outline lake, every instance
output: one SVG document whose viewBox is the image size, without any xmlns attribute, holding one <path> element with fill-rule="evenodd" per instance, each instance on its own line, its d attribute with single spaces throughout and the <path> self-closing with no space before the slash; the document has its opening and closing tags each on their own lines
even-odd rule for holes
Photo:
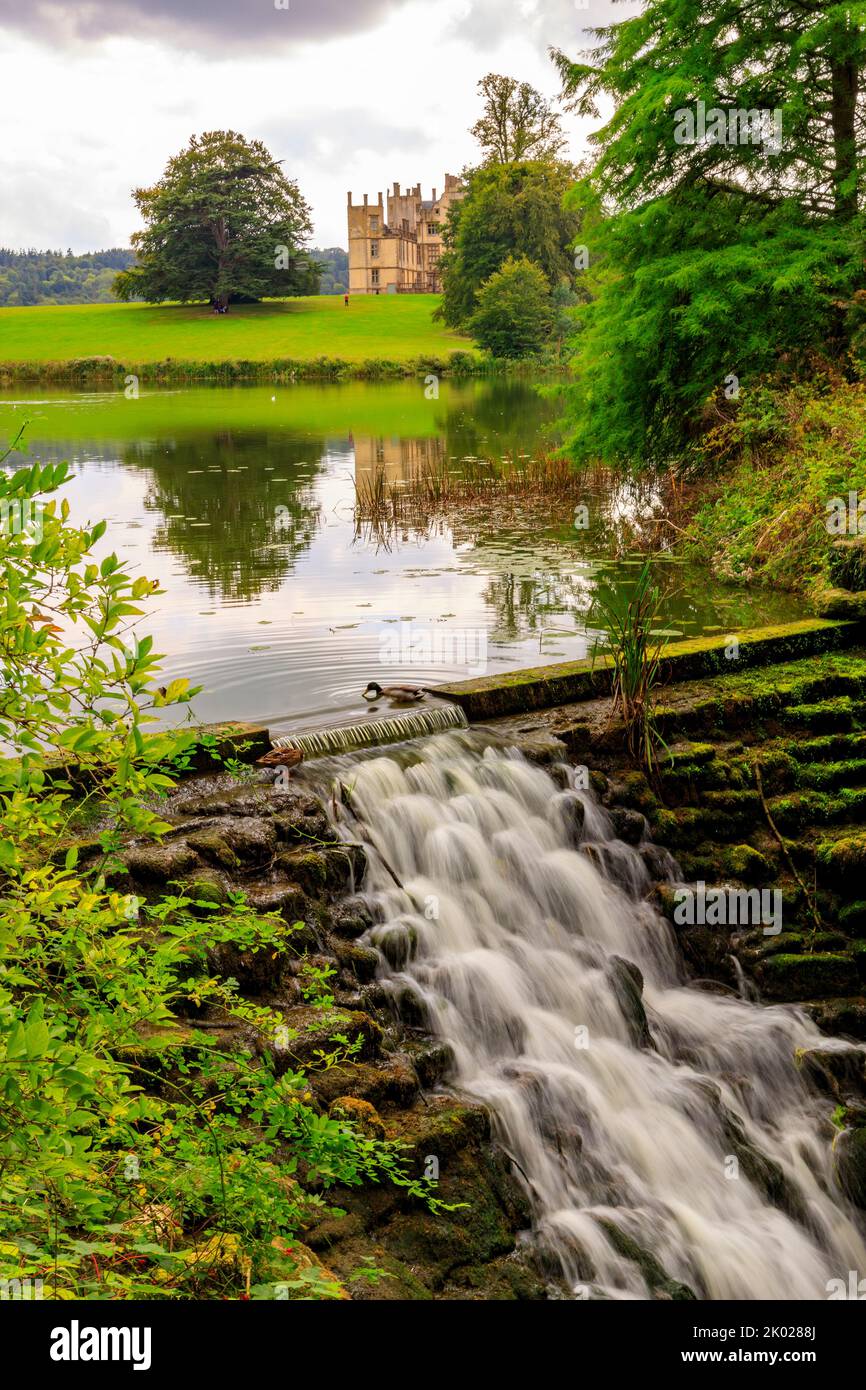
<svg viewBox="0 0 866 1390">
<path fill-rule="evenodd" d="M 595 591 L 622 592 L 642 563 L 630 547 L 628 523 L 654 506 L 653 488 L 601 475 L 586 479 L 587 528 L 575 527 L 573 506 L 473 507 L 385 537 L 355 525 L 355 480 L 379 470 L 397 487 L 427 462 L 459 472 L 466 461 L 522 460 L 558 444 L 556 401 L 523 380 L 486 379 L 438 383 L 438 397 L 421 381 L 141 391 L 137 400 L 118 392 L 82 393 L 25 389 L 0 393 L 0 440 L 6 445 L 26 420 L 26 450 L 9 461 L 69 459 L 77 478 L 66 490 L 76 521 L 109 522 L 99 553 L 113 551 L 166 589 L 144 622 L 171 678 L 184 675 L 205 687 L 193 706 L 201 721 L 244 719 L 264 722 L 279 733 L 336 722 L 368 711 L 361 693 L 369 681 L 436 682 L 586 656 L 601 631 L 588 615 Z M 664 628 L 687 637 L 788 620 L 803 615 L 792 596 L 722 586 L 709 574 L 662 556 L 655 570 L 666 591 Z"/>
</svg>

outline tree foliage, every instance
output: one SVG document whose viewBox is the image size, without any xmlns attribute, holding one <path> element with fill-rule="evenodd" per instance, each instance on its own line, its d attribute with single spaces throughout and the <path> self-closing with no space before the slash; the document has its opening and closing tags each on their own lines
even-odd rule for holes
<svg viewBox="0 0 866 1390">
<path fill-rule="evenodd" d="M 541 269 L 525 257 L 508 259 L 480 288 L 477 298 L 477 306 L 467 325 L 480 346 L 500 358 L 523 358 L 539 354 L 544 350 L 553 328 L 554 314 L 549 285 Z"/>
<path fill-rule="evenodd" d="M 539 266 L 551 290 L 562 281 L 572 282 L 573 266 L 569 248 L 579 225 L 576 209 L 563 207 L 563 198 L 573 183 L 574 171 L 569 165 L 555 162 L 536 160 L 486 166 L 467 174 L 465 196 L 452 205 L 444 235 L 446 248 L 440 261 L 443 287 L 441 313 L 446 323 L 454 327 L 465 324 L 473 313 L 479 288 L 510 258 L 527 258 Z"/>
<path fill-rule="evenodd" d="M 479 81 L 478 88 L 484 99 L 483 114 L 470 130 L 481 146 L 484 160 L 488 164 L 502 164 L 532 160 L 548 161 L 557 159 L 566 142 L 559 115 L 545 98 L 529 84 L 510 77 L 491 73 Z"/>
<path fill-rule="evenodd" d="M 137 264 L 117 277 L 114 290 L 122 300 L 138 298 L 151 302 L 205 300 L 223 309 L 233 300 L 316 292 L 318 271 L 303 248 L 311 230 L 310 211 L 296 184 L 285 175 L 261 141 L 250 141 L 233 131 L 214 131 L 192 137 L 187 148 L 169 160 L 162 179 L 152 187 L 135 190 L 134 198 L 146 228 L 130 238 L 137 255 Z"/>
<path fill-rule="evenodd" d="M 572 415 L 575 452 L 631 459 L 664 458 L 680 452 L 764 372 L 796 373 L 822 355 L 845 359 L 850 350 L 864 284 L 861 200 L 866 131 L 862 78 L 866 57 L 866 4 L 820 4 L 812 0 L 724 0 L 708 9 L 700 0 L 648 0 L 640 14 L 596 32 L 599 44 L 587 61 L 572 64 L 562 53 L 555 55 L 570 105 L 582 116 L 594 115 L 613 98 L 615 112 L 594 137 L 599 157 L 572 196 L 582 214 L 589 257 L 586 285 L 593 302 L 580 316 Z"/>
</svg>

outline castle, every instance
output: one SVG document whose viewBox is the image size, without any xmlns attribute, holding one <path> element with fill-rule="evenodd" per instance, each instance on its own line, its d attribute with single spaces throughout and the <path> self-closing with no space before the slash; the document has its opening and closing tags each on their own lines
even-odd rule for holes
<svg viewBox="0 0 866 1390">
<path fill-rule="evenodd" d="M 395 182 L 387 197 L 387 216 L 381 191 L 374 205 L 365 194 L 362 204 L 352 204 L 352 192 L 348 193 L 348 228 L 349 290 L 351 294 L 408 293 L 437 292 L 442 288 L 437 267 L 442 248 L 441 232 L 451 204 L 463 194 L 463 187 L 458 177 L 446 173 L 444 189 L 440 197 L 434 187 L 431 199 L 422 199 L 420 184 L 401 193 L 399 182 Z"/>
</svg>

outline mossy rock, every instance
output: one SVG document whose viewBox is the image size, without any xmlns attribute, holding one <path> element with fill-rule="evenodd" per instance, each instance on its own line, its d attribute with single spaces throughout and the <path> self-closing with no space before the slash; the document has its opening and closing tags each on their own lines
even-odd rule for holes
<svg viewBox="0 0 866 1390">
<path fill-rule="evenodd" d="M 418 1084 L 414 1071 L 399 1058 L 389 1056 L 384 1062 L 376 1064 L 364 1062 L 345 1062 L 309 1073 L 309 1084 L 317 1102 L 326 1107 L 338 1098 L 352 1097 L 368 1102 L 378 1110 L 391 1105 L 406 1107 L 414 1103 L 418 1094 Z"/>
<path fill-rule="evenodd" d="M 808 1001 L 803 1005 L 806 1011 L 821 1030 L 828 1035 L 866 1040 L 866 998 L 852 996 Z"/>
<path fill-rule="evenodd" d="M 813 1084 L 826 1093 L 841 1101 L 853 1094 L 862 1094 L 866 1078 L 866 1050 L 853 1048 L 839 1049 L 817 1047 L 798 1049 L 795 1055 L 796 1062 Z"/>
<path fill-rule="evenodd" d="M 332 943 L 332 949 L 340 967 L 355 980 L 362 983 L 371 981 L 375 978 L 379 964 L 379 957 L 377 952 L 356 943 L 335 938 Z"/>
<path fill-rule="evenodd" d="M 866 935 L 866 900 L 857 900 L 843 904 L 839 911 L 838 918 L 839 924 L 843 931 L 852 936 Z"/>
<path fill-rule="evenodd" d="M 815 731 L 846 731 L 852 729 L 854 724 L 854 713 L 851 700 L 847 695 L 811 704 L 804 703 L 790 706 L 779 713 L 783 722 Z"/>
<path fill-rule="evenodd" d="M 837 1177 L 841 1187 L 852 1202 L 861 1207 L 866 1207 L 866 1127 L 862 1126 L 845 1130 L 834 1140 L 833 1151 Z"/>
<path fill-rule="evenodd" d="M 529 1251 L 519 1248 L 483 1264 L 462 1266 L 452 1274 L 439 1292 L 439 1299 L 466 1301 L 478 1300 L 489 1301 L 547 1301 L 549 1297 L 548 1283 L 534 1266 Z"/>
<path fill-rule="evenodd" d="M 846 788 L 866 782 L 866 759 L 851 758 L 843 761 L 828 761 L 812 763 L 805 762 L 801 765 L 798 775 L 798 781 L 801 785 L 820 790 L 832 790 L 839 787 Z"/>
<path fill-rule="evenodd" d="M 711 743 L 690 742 L 670 749 L 669 754 L 665 755 L 664 765 L 675 768 L 684 767 L 703 766 L 715 760 L 717 756 L 717 747 Z"/>
<path fill-rule="evenodd" d="M 291 1067 L 321 1065 L 321 1055 L 329 1056 L 343 1046 L 333 1039 L 338 1036 L 346 1037 L 351 1043 L 360 1039 L 360 1047 L 355 1060 L 366 1061 L 375 1059 L 381 1050 L 383 1035 L 382 1027 L 365 1012 L 334 1007 L 318 1008 L 311 1005 L 299 1005 L 282 1010 L 283 1022 L 290 1034 L 290 1041 L 283 1048 L 265 1039 L 259 1039 L 259 1045 L 272 1054 L 275 1067 L 281 1073 Z"/>
<path fill-rule="evenodd" d="M 420 1273 L 425 1284 L 437 1291 L 461 1267 L 483 1265 L 496 1258 L 510 1254 L 515 1248 L 516 1231 L 526 1222 L 529 1214 L 516 1191 L 516 1186 L 505 1170 L 504 1162 L 489 1150 L 471 1146 L 440 1161 L 439 1195 L 443 1201 L 460 1209 L 433 1214 L 425 1209 L 397 1213 L 380 1232 L 383 1244 L 398 1259 Z M 503 1183 L 515 1187 L 517 1209 L 503 1199 Z"/>
<path fill-rule="evenodd" d="M 240 866 L 240 861 L 236 853 L 217 829 L 197 831 L 187 837 L 187 842 L 208 864 L 235 872 Z"/>
<path fill-rule="evenodd" d="M 222 905 L 228 901 L 229 888 L 226 879 L 215 869 L 208 867 L 200 867 L 180 882 L 185 895 L 204 904 Z"/>
<path fill-rule="evenodd" d="M 793 740 L 786 745 L 786 751 L 793 760 L 804 762 L 837 761 L 845 757 L 866 757 L 866 733 L 855 732 L 824 735 L 804 740 Z"/>
<path fill-rule="evenodd" d="M 857 535 L 836 538 L 831 546 L 827 559 L 828 571 L 833 582 L 840 589 L 852 591 L 866 590 L 866 536 Z"/>
<path fill-rule="evenodd" d="M 816 952 L 812 954 L 798 955 L 782 953 L 763 960 L 756 968 L 755 974 L 762 991 L 768 998 L 790 1002 L 828 996 L 852 995 L 857 993 L 859 983 L 856 965 L 850 956 L 835 952 Z"/>
<path fill-rule="evenodd" d="M 199 860 L 195 851 L 182 841 L 170 841 L 161 843 L 135 847 L 123 851 L 122 857 L 128 871 L 134 881 L 163 884 L 182 878 L 198 865 Z"/>
<path fill-rule="evenodd" d="M 349 1241 L 342 1241 L 327 1251 L 327 1257 L 330 1265 L 343 1283 L 353 1302 L 393 1301 L 402 1302 L 433 1301 L 434 1293 L 419 1275 L 419 1271 L 397 1258 L 381 1243 L 377 1232 L 375 1237 L 365 1236 Z M 347 1226 L 350 1218 L 346 1218 L 343 1223 L 334 1222 L 334 1233 L 338 1236 L 342 1225 Z M 372 1269 L 378 1272 L 375 1276 L 364 1275 L 359 1271 Z"/>
<path fill-rule="evenodd" d="M 625 805 L 632 807 L 648 815 L 658 806 L 658 801 L 643 771 L 632 771 L 623 776 L 618 784 L 618 800 Z"/>
<path fill-rule="evenodd" d="M 385 1139 L 385 1126 L 378 1112 L 370 1102 L 353 1096 L 340 1096 L 331 1103 L 328 1113 L 331 1119 L 348 1123 L 355 1130 L 367 1138 L 381 1140 Z"/>
<path fill-rule="evenodd" d="M 828 876 L 837 877 L 845 881 L 861 876 L 866 868 L 866 835 L 860 834 L 833 841 L 826 842 L 818 846 L 817 861 L 819 866 Z"/>
<path fill-rule="evenodd" d="M 482 1106 L 460 1103 L 449 1097 L 432 1096 L 425 1104 L 415 1105 L 412 1109 L 398 1112 L 388 1117 L 388 1138 L 398 1140 L 407 1147 L 407 1153 L 414 1164 L 422 1171 L 426 1157 L 432 1154 L 442 1159 L 471 1145 L 488 1141 L 490 1137 L 490 1125 L 488 1113 Z"/>
<path fill-rule="evenodd" d="M 866 620 L 866 591 L 861 590 L 851 591 L 845 588 L 838 587 L 819 590 L 813 601 L 819 616 L 826 619 L 861 622 Z"/>
<path fill-rule="evenodd" d="M 653 1254 L 644 1248 L 613 1221 L 609 1219 L 600 1219 L 599 1224 L 606 1232 L 611 1243 L 619 1254 L 637 1265 L 646 1284 L 653 1296 L 676 1301 L 694 1301 L 697 1295 L 685 1285 L 670 1277 Z"/>
<path fill-rule="evenodd" d="M 774 875 L 774 867 L 765 856 L 748 844 L 738 844 L 725 849 L 722 858 L 723 872 L 750 884 L 764 884 Z"/>
<path fill-rule="evenodd" d="M 277 856 L 276 866 L 284 872 L 306 892 L 315 895 L 325 890 L 328 880 L 328 866 L 323 853 L 314 850 L 298 849 L 281 853 Z"/>
<path fill-rule="evenodd" d="M 428 1090 L 448 1079 L 455 1069 L 455 1054 L 452 1045 L 448 1041 L 408 1039 L 401 1043 L 401 1053 L 406 1056 L 416 1075 L 421 1086 Z"/>
<path fill-rule="evenodd" d="M 234 854 L 242 866 L 251 867 L 270 861 L 277 847 L 277 837 L 276 830 L 271 820 L 258 816 L 235 816 L 226 819 L 220 829 L 220 837 Z"/>
</svg>

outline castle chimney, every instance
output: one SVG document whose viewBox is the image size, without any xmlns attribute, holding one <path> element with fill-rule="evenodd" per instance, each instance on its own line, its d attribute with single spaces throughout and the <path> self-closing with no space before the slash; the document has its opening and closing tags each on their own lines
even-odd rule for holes
<svg viewBox="0 0 866 1390">
<path fill-rule="evenodd" d="M 400 184 L 396 180 L 393 184 L 393 197 L 400 197 Z"/>
<path fill-rule="evenodd" d="M 347 195 L 347 199 L 349 207 L 353 206 L 352 205 L 352 193 L 350 189 Z"/>
<path fill-rule="evenodd" d="M 365 208 L 367 207 L 368 203 L 368 195 L 364 194 L 363 200 L 363 204 Z"/>
<path fill-rule="evenodd" d="M 432 201 L 435 203 L 437 200 L 437 191 L 435 185 L 432 190 Z"/>
</svg>

